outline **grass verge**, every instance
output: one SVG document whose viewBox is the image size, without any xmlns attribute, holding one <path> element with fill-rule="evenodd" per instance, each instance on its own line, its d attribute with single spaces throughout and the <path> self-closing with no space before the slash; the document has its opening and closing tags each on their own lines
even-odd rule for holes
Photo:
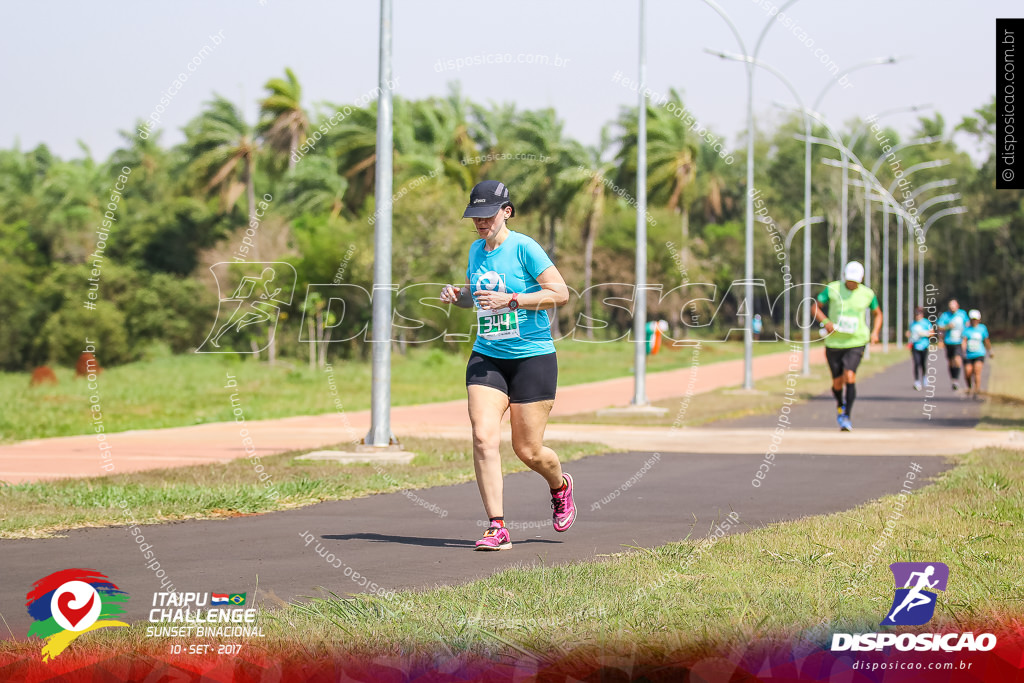
<svg viewBox="0 0 1024 683">
<path fill-rule="evenodd" d="M 472 446 L 469 440 L 410 438 L 403 441 L 404 448 L 418 454 L 409 465 L 344 464 L 294 460 L 299 451 L 260 458 L 265 472 L 269 474 L 279 495 L 275 499 L 267 496 L 249 459 L 243 458 L 224 463 L 155 470 L 93 478 L 69 479 L 0 487 L 0 538 L 34 538 L 50 536 L 65 529 L 126 524 L 119 501 L 127 501 L 136 521 L 141 524 L 188 519 L 204 519 L 235 516 L 295 508 L 330 500 L 339 500 L 395 491 L 453 484 L 473 480 Z M 610 450 L 599 444 L 550 441 L 563 462 Z M 509 443 L 502 442 L 501 451 L 504 472 L 527 470 L 514 454 Z"/>
<path fill-rule="evenodd" d="M 105 369 L 98 377 L 98 389 L 90 390 L 85 379 L 75 379 L 70 369 L 55 368 L 59 385 L 29 387 L 29 373 L 0 373 L 0 442 L 92 433 L 92 403 L 99 404 L 107 432 L 173 427 L 232 420 L 231 406 L 224 388 L 229 373 L 236 379 L 238 392 L 246 396 L 246 418 L 256 420 L 336 412 L 340 401 L 346 411 L 364 410 L 370 406 L 371 368 L 368 362 L 354 360 L 338 361 L 326 370 L 310 370 L 307 365 L 281 360 L 276 366 L 219 354 L 188 354 L 158 358 Z M 408 405 L 465 398 L 464 371 L 470 348 L 464 343 L 456 353 L 416 348 L 392 357 L 392 405 Z M 630 375 L 634 346 L 627 341 L 595 343 L 567 340 L 558 343 L 560 385 L 564 386 Z M 690 353 L 683 348 L 670 348 L 649 359 L 649 371 L 654 372 L 689 366 Z M 734 359 L 742 355 L 742 344 L 735 342 L 709 342 L 703 345 L 703 363 Z M 785 350 L 784 343 L 763 342 L 753 345 L 758 355 Z"/>
<path fill-rule="evenodd" d="M 668 411 L 661 416 L 601 416 L 594 412 L 552 418 L 551 423 L 617 424 L 633 426 L 696 426 L 716 421 L 777 412 L 781 395 L 787 390 L 786 374 L 755 381 L 755 393 L 737 392 L 735 387 L 720 389 L 698 395 L 699 399 L 684 396 L 653 402 L 652 405 L 664 408 Z M 803 402 L 827 390 L 830 384 L 828 369 L 823 364 L 811 367 L 812 374 L 807 377 L 796 375 L 796 402 Z M 873 352 L 871 358 L 863 361 L 858 371 L 858 379 L 865 379 L 909 358 L 905 350 L 892 350 L 887 353 Z M 697 357 L 692 350 L 685 351 L 692 359 L 699 358 L 698 372 L 714 370 L 704 368 L 704 348 Z M 680 393 L 685 394 L 686 386 L 680 386 Z"/>
<path fill-rule="evenodd" d="M 995 357 L 986 361 L 989 382 L 983 395 L 982 416 L 978 427 L 992 429 L 1011 429 L 1024 430 L 1024 386 L 1020 383 L 1024 375 L 1024 343 L 1001 343 L 994 346 Z M 944 367 L 939 371 L 941 376 Z"/>
<path fill-rule="evenodd" d="M 1017 452 L 989 449 L 960 456 L 958 465 L 927 486 L 923 481 L 910 495 L 889 539 L 881 534 L 899 501 L 892 495 L 848 511 L 766 526 L 717 540 L 686 540 L 650 549 L 624 547 L 622 553 L 602 561 L 506 570 L 480 581 L 418 593 L 398 593 L 394 600 L 364 596 L 348 599 L 326 596 L 263 615 L 268 638 L 248 641 L 246 647 L 282 657 L 299 653 L 308 660 L 338 654 L 439 656 L 532 657 L 569 666 L 617 656 L 659 661 L 721 653 L 750 645 L 803 638 L 824 641 L 829 630 L 852 632 L 875 631 L 891 604 L 893 579 L 887 565 L 894 561 L 940 561 L 950 565 L 950 587 L 939 595 L 935 619 L 917 630 L 967 629 L 997 622 L 1009 625 L 1024 614 L 1024 493 L 1024 461 Z M 168 641 L 143 638 L 145 625 L 96 633 L 93 647 L 134 651 L 163 651 Z M 869 563 L 875 545 L 881 553 Z"/>
</svg>

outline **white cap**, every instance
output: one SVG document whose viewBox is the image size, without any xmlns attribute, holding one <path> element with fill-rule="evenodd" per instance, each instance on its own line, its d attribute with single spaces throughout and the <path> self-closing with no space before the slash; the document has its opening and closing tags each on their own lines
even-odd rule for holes
<svg viewBox="0 0 1024 683">
<path fill-rule="evenodd" d="M 981 312 L 977 309 L 971 309 L 968 314 L 969 319 L 974 320 L 981 320 Z"/>
<path fill-rule="evenodd" d="M 844 279 L 847 281 L 854 281 L 859 283 L 863 282 L 865 271 L 864 266 L 859 262 L 855 261 L 851 261 L 846 264 L 844 271 Z"/>
</svg>

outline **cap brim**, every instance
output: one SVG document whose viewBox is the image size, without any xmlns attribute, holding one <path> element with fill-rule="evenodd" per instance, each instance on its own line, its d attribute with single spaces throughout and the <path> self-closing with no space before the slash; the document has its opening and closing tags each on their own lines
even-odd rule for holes
<svg viewBox="0 0 1024 683">
<path fill-rule="evenodd" d="M 494 216 L 499 210 L 501 206 L 499 203 L 494 205 L 485 205 L 469 206 L 464 210 L 463 218 L 488 218 Z"/>
</svg>

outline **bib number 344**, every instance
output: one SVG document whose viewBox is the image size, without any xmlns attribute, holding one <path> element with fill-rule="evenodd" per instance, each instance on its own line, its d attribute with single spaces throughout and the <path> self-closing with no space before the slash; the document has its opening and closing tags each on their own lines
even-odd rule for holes
<svg viewBox="0 0 1024 683">
<path fill-rule="evenodd" d="M 520 337 L 519 323 L 517 313 L 508 308 L 493 310 L 477 309 L 479 335 L 488 340 L 499 340 Z"/>
</svg>

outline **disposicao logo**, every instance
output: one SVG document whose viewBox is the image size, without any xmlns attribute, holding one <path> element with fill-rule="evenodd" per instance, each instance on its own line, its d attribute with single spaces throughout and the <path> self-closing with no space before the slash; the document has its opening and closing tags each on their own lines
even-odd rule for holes
<svg viewBox="0 0 1024 683">
<path fill-rule="evenodd" d="M 896 589 L 894 599 L 888 615 L 882 620 L 881 625 L 921 625 L 927 623 L 934 615 L 937 593 L 933 590 L 946 591 L 949 574 L 949 566 L 938 562 L 902 562 L 890 564 L 890 568 L 894 576 Z"/>
<path fill-rule="evenodd" d="M 925 624 L 933 617 L 936 605 L 937 591 L 946 591 L 950 571 L 946 564 L 938 562 L 902 562 L 889 565 L 895 581 L 895 595 L 891 606 L 880 626 L 915 626 Z M 975 636 L 973 632 L 955 633 L 899 633 L 888 632 L 855 634 L 833 633 L 831 651 L 878 651 L 893 645 L 898 651 L 988 651 L 994 648 L 997 641 L 996 636 L 990 633 L 983 633 Z"/>
<path fill-rule="evenodd" d="M 28 593 L 26 602 L 28 613 L 34 620 L 28 631 L 29 636 L 37 636 L 45 640 L 42 650 L 42 661 L 52 660 L 62 652 L 79 636 L 87 632 L 106 627 L 128 627 L 130 624 L 110 618 L 123 613 L 123 603 L 129 599 L 128 594 L 120 589 L 103 574 L 95 570 L 75 568 L 55 572 L 35 582 L 33 590 Z"/>
</svg>

